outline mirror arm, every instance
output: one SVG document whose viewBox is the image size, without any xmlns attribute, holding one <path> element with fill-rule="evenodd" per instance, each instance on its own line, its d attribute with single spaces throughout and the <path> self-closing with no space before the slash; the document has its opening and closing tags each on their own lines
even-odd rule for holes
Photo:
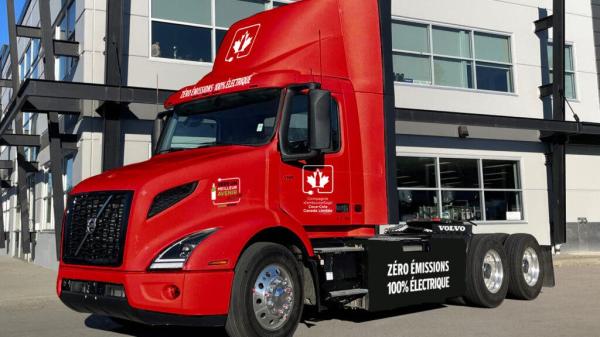
<svg viewBox="0 0 600 337">
<path fill-rule="evenodd" d="M 283 151 L 281 152 L 282 156 L 282 160 L 285 162 L 296 162 L 302 160 L 309 160 L 318 157 L 321 153 L 321 151 L 317 150 L 311 150 L 311 151 L 307 153 L 297 154 L 288 154 Z"/>
</svg>

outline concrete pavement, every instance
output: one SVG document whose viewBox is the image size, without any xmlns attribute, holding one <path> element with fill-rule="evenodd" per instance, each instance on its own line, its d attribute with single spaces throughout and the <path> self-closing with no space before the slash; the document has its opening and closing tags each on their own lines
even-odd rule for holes
<svg viewBox="0 0 600 337">
<path fill-rule="evenodd" d="M 562 255 L 556 259 L 557 288 L 545 288 L 538 299 L 531 302 L 507 300 L 498 309 L 483 309 L 452 305 L 415 307 L 384 314 L 367 314 L 360 312 L 346 311 L 322 314 L 317 316 L 308 314 L 296 333 L 297 337 L 319 336 L 344 337 L 388 337 L 438 336 L 442 337 L 459 336 L 463 337 L 502 336 L 595 337 L 600 335 L 600 256 Z M 141 337 L 176 336 L 180 337 L 195 336 L 225 336 L 223 329 L 161 328 L 135 326 L 124 327 L 104 317 L 72 312 L 59 302 L 54 292 L 56 272 L 0 256 L 0 337 L 56 337 L 137 336 Z"/>
</svg>

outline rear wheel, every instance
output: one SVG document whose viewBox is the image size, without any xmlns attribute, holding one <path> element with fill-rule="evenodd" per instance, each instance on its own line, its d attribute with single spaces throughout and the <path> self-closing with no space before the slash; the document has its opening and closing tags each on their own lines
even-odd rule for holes
<svg viewBox="0 0 600 337">
<path fill-rule="evenodd" d="M 294 255 L 283 246 L 271 243 L 255 243 L 246 250 L 240 259 L 236 268 L 231 298 L 230 308 L 226 325 L 226 330 L 231 337 L 257 337 L 262 336 L 277 337 L 292 336 L 298 325 L 302 313 L 303 299 L 302 270 Z"/>
<path fill-rule="evenodd" d="M 466 291 L 465 298 L 467 302 L 473 305 L 490 308 L 499 306 L 505 298 L 508 290 L 508 286 L 509 272 L 506 255 L 504 248 L 492 235 L 476 235 L 472 238 L 467 257 L 467 264 Z"/>
<path fill-rule="evenodd" d="M 508 292 L 514 298 L 526 300 L 532 300 L 538 297 L 543 284 L 544 272 L 542 260 L 541 250 L 535 238 L 527 234 L 516 234 L 510 236 L 506 241 L 505 245 L 508 255 L 510 270 L 510 280 Z"/>
</svg>

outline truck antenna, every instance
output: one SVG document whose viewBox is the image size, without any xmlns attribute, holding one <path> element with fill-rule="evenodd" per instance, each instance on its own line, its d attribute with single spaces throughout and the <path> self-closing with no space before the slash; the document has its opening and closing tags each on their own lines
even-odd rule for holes
<svg viewBox="0 0 600 337">
<path fill-rule="evenodd" d="M 321 35 L 321 30 L 319 30 L 319 63 L 320 81 L 322 86 L 323 80 L 323 75 L 322 58 L 322 54 Z"/>
</svg>

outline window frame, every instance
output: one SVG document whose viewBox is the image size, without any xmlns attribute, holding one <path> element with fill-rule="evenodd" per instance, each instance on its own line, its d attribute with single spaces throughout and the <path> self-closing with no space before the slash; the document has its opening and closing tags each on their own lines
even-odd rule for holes
<svg viewBox="0 0 600 337">
<path fill-rule="evenodd" d="M 156 18 L 152 17 L 152 0 L 148 0 L 148 35 L 149 39 L 148 44 L 148 58 L 152 61 L 171 63 L 197 65 L 201 65 L 212 66 L 217 56 L 219 46 L 217 46 L 217 30 L 228 31 L 230 27 L 218 26 L 216 22 L 216 0 L 211 0 L 211 25 L 193 23 L 182 21 Z M 152 24 L 154 21 L 169 24 L 188 26 L 192 27 L 210 29 L 211 31 L 211 62 L 198 61 L 174 59 L 170 58 L 156 57 L 152 56 Z M 289 4 L 294 2 L 294 0 L 262 0 L 264 7 L 264 11 L 273 9 L 273 3 Z"/>
<path fill-rule="evenodd" d="M 475 224 L 490 225 L 528 224 L 528 215 L 526 205 L 525 196 L 526 192 L 523 186 L 523 158 L 515 157 L 487 156 L 475 156 L 463 155 L 441 154 L 413 153 L 396 152 L 396 158 L 401 157 L 426 158 L 434 159 L 435 167 L 436 183 L 436 187 L 396 187 L 397 191 L 431 191 L 435 192 L 438 199 L 437 205 L 440 218 L 442 217 L 443 211 L 442 192 L 447 191 L 477 191 L 480 195 L 480 205 L 482 220 L 472 220 Z M 452 188 L 442 187 L 441 181 L 440 164 L 440 159 L 464 159 L 477 161 L 478 170 L 479 188 Z M 521 198 L 521 220 L 487 220 L 485 192 L 512 192 L 520 194 Z M 485 188 L 483 172 L 483 161 L 490 160 L 511 161 L 516 162 L 518 169 L 518 179 L 519 183 L 518 188 L 512 189 L 505 189 Z M 401 221 L 402 225 L 407 222 Z"/>
<path fill-rule="evenodd" d="M 404 55 L 428 57 L 430 62 L 431 83 L 414 83 L 397 81 L 393 80 L 395 85 L 400 85 L 442 89 L 456 90 L 470 92 L 493 94 L 513 96 L 517 96 L 518 94 L 516 79 L 517 77 L 515 59 L 514 34 L 508 32 L 496 31 L 478 28 L 443 23 L 421 20 L 393 15 L 392 18 L 392 24 L 397 23 L 402 23 L 422 25 L 426 26 L 427 31 L 429 52 L 418 52 L 392 48 L 392 55 Z M 446 29 L 468 31 L 471 53 L 470 57 L 453 56 L 434 53 L 433 30 L 436 27 Z M 473 84 L 473 88 L 466 87 L 452 86 L 436 84 L 435 79 L 435 59 L 458 61 L 468 61 L 471 67 L 471 80 Z M 508 55 L 510 59 L 509 63 L 497 61 L 492 61 L 481 59 L 477 59 L 475 47 L 475 37 L 476 33 L 492 35 L 508 38 Z M 510 91 L 500 91 L 477 88 L 477 64 L 484 64 L 509 67 L 510 73 Z"/>
<path fill-rule="evenodd" d="M 66 7 L 66 10 L 55 28 L 54 34 L 54 38 L 59 40 L 63 39 L 69 41 L 75 41 L 76 39 L 78 18 L 77 13 L 76 1 L 71 1 L 62 5 Z M 57 56 L 55 59 L 55 78 L 62 81 L 72 81 L 77 69 L 79 59 L 75 57 L 65 56 Z M 69 18 L 72 12 L 73 14 L 73 26 L 69 27 Z M 63 22 L 65 23 L 66 29 L 64 38 L 60 35 L 62 34 Z M 71 35 L 68 28 L 72 28 Z"/>
<path fill-rule="evenodd" d="M 565 76 L 568 74 L 572 74 L 573 76 L 574 85 L 573 92 L 575 97 L 565 97 L 568 101 L 573 102 L 580 102 L 579 86 L 577 82 L 577 71 L 576 52 L 575 43 L 571 41 L 565 41 L 565 49 L 570 47 L 572 55 L 571 54 L 572 60 L 572 70 L 567 70 L 565 66 Z M 549 63 L 547 69 L 549 78 L 553 73 L 553 64 Z M 553 43 L 553 39 L 548 39 L 547 45 L 554 48 Z"/>
<path fill-rule="evenodd" d="M 43 183 L 44 187 L 44 191 L 42 199 L 43 201 L 43 211 L 44 217 L 43 222 L 41 219 L 41 224 L 42 230 L 51 230 L 55 228 L 53 212 L 54 205 L 53 200 L 53 193 L 51 172 L 49 168 L 44 168 L 43 171 L 44 179 Z"/>
</svg>

